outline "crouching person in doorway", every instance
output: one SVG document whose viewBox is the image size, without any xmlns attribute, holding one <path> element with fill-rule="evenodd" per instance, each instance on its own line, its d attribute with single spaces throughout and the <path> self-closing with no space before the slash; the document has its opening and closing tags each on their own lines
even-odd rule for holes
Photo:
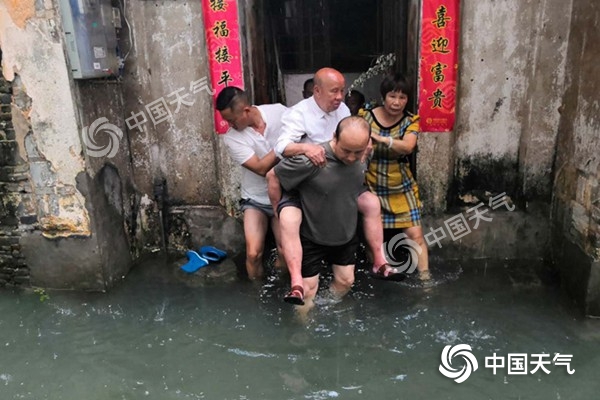
<svg viewBox="0 0 600 400">
<path fill-rule="evenodd" d="M 314 305 L 313 301 L 318 289 L 322 261 L 332 264 L 334 278 L 329 288 L 332 296 L 339 299 L 349 292 L 354 282 L 355 255 L 358 243 L 356 236 L 358 213 L 357 197 L 367 189 L 364 183 L 364 165 L 360 161 L 370 140 L 370 126 L 362 117 L 351 116 L 341 120 L 337 126 L 333 140 L 321 144 L 325 151 L 326 163 L 323 167 L 315 166 L 304 154 L 285 159 L 275 166 L 274 172 L 281 186 L 287 191 L 296 190 L 299 195 L 303 216 L 300 232 L 303 254 L 301 268 L 304 290 L 304 306 L 299 307 L 307 312 Z M 278 204 L 278 214 L 285 205 L 285 200 Z"/>
</svg>

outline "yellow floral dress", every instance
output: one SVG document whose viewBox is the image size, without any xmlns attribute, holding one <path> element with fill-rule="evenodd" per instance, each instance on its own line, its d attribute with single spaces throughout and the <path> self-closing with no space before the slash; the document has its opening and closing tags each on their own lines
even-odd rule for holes
<svg viewBox="0 0 600 400">
<path fill-rule="evenodd" d="M 385 143 L 374 143 L 373 151 L 366 174 L 366 182 L 370 190 L 379 197 L 382 208 L 382 220 L 384 229 L 397 228 L 407 228 L 421 225 L 422 205 L 419 196 L 418 186 L 410 170 L 409 160 L 407 156 L 402 156 L 391 150 Z M 385 137 L 390 137 L 401 140 L 408 131 L 418 136 L 419 128 L 419 116 L 406 112 L 401 120 L 393 126 L 385 127 L 380 124 L 371 110 L 361 110 L 358 114 L 364 117 L 371 126 L 372 132 Z"/>
</svg>

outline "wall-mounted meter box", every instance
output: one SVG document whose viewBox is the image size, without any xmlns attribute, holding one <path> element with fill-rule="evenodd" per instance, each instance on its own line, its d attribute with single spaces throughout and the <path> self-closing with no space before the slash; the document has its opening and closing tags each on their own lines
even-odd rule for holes
<svg viewBox="0 0 600 400">
<path fill-rule="evenodd" d="M 111 0 L 59 0 L 59 4 L 63 29 L 65 33 L 67 51 L 74 79 L 102 78 L 119 75 L 119 61 L 117 55 L 117 37 L 111 4 Z"/>
</svg>

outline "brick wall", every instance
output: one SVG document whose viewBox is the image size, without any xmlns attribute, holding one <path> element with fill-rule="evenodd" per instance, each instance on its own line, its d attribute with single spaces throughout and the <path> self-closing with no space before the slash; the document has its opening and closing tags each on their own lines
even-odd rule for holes
<svg viewBox="0 0 600 400">
<path fill-rule="evenodd" d="M 12 121 L 11 107 L 13 95 L 13 84 L 5 80 L 0 70 L 0 287 L 25 285 L 29 285 L 29 270 L 22 255 L 20 243 L 21 234 L 28 229 L 34 229 L 37 223 L 37 215 L 27 215 L 28 203 L 32 205 L 32 198 L 31 187 L 29 183 L 29 168 L 27 162 L 20 157 L 19 150 Z"/>
</svg>

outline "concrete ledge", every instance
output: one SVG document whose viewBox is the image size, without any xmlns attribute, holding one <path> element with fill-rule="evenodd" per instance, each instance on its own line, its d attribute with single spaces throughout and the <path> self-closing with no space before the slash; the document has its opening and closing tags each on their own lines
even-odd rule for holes
<svg viewBox="0 0 600 400">
<path fill-rule="evenodd" d="M 208 206 L 180 206 L 170 208 L 167 223 L 169 249 L 169 253 L 181 254 L 188 249 L 197 249 L 203 245 L 212 245 L 224 250 L 234 257 L 245 250 L 245 243 L 242 223 L 237 219 L 228 215 L 222 207 Z"/>
<path fill-rule="evenodd" d="M 550 225 L 548 218 L 541 213 L 535 212 L 489 210 L 483 215 L 488 219 L 492 217 L 491 221 L 479 220 L 479 226 L 475 229 L 476 219 L 468 220 L 474 212 L 467 213 L 466 209 L 455 213 L 432 217 L 425 217 L 423 223 L 424 235 L 430 233 L 431 229 L 436 230 L 442 227 L 446 237 L 439 241 L 439 245 L 429 242 L 430 257 L 440 258 L 446 260 L 490 259 L 507 260 L 530 259 L 549 259 Z M 472 231 L 457 239 L 453 240 L 446 222 L 449 226 L 461 212 Z"/>
<path fill-rule="evenodd" d="M 493 221 L 480 221 L 478 228 L 474 230 L 475 220 L 468 221 L 469 214 L 463 212 L 472 231 L 458 240 L 452 240 L 445 222 L 461 212 L 433 217 L 426 217 L 423 226 L 426 234 L 431 229 L 443 228 L 447 237 L 440 241 L 441 248 L 434 244 L 429 246 L 430 256 L 437 259 L 454 260 L 488 259 L 493 260 L 544 260 L 549 258 L 549 220 L 541 213 L 531 213 L 519 211 L 489 211 L 484 215 Z M 169 252 L 180 255 L 187 249 L 194 249 L 206 243 L 225 249 L 233 256 L 243 253 L 245 249 L 244 233 L 241 221 L 228 215 L 222 207 L 198 206 L 182 206 L 170 208 L 168 218 Z"/>
<path fill-rule="evenodd" d="M 103 291 L 107 290 L 103 272 L 103 264 L 100 250 L 96 245 L 96 238 L 70 238 L 48 239 L 42 236 L 39 232 L 23 235 L 21 240 L 22 250 L 30 270 L 31 280 L 31 285 L 53 289 L 70 289 L 96 291 Z"/>
</svg>

